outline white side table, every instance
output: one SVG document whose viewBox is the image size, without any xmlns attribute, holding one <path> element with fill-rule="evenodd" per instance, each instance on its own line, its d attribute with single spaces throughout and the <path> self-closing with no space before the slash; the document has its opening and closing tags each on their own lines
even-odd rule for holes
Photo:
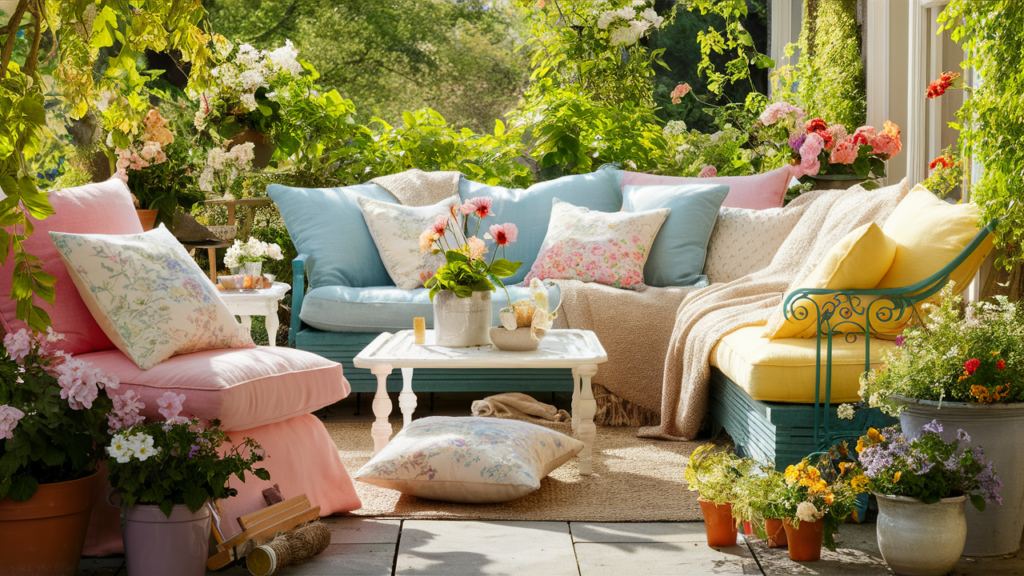
<svg viewBox="0 0 1024 576">
<path fill-rule="evenodd" d="M 490 346 L 451 348 L 436 345 L 433 330 L 426 331 L 426 344 L 415 345 L 413 330 L 394 333 L 382 333 L 354 358 L 353 363 L 356 367 L 369 369 L 377 377 L 378 385 L 373 404 L 375 419 L 371 432 L 374 442 L 374 454 L 379 453 L 388 443 L 393 430 L 388 420 L 393 407 L 386 390 L 386 378 L 396 368 L 402 368 L 403 387 L 398 399 L 405 425 L 410 424 L 417 402 L 412 386 L 414 368 L 470 368 L 519 369 L 567 368 L 572 370 L 574 385 L 572 401 L 572 429 L 585 446 L 580 455 L 579 469 L 582 476 L 592 474 L 592 452 L 596 429 L 593 419 L 596 412 L 596 405 L 591 386 L 591 378 L 596 374 L 599 364 L 607 361 L 607 355 L 595 334 L 591 331 L 573 330 L 550 330 L 535 351 L 525 352 L 502 351 Z"/>
<path fill-rule="evenodd" d="M 221 296 L 232 314 L 240 316 L 242 324 L 251 331 L 251 316 L 264 316 L 269 339 L 269 346 L 276 347 L 276 336 L 279 328 L 278 311 L 279 304 L 291 287 L 288 283 L 274 282 L 270 289 L 250 290 L 228 290 L 220 291 Z"/>
</svg>

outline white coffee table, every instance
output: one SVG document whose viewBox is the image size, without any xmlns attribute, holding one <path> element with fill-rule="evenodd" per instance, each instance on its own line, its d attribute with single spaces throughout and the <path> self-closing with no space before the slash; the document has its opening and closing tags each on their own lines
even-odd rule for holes
<svg viewBox="0 0 1024 576">
<path fill-rule="evenodd" d="M 281 282 L 274 282 L 270 289 L 248 290 L 228 290 L 220 291 L 221 296 L 231 313 L 240 317 L 242 324 L 251 331 L 251 316 L 264 316 L 269 340 L 269 346 L 276 347 L 276 336 L 279 328 L 278 311 L 279 303 L 291 288 L 289 284 Z"/>
<path fill-rule="evenodd" d="M 488 346 L 453 348 L 436 346 L 433 331 L 427 331 L 425 345 L 415 345 L 413 330 L 381 334 L 353 359 L 355 367 L 370 369 L 377 378 L 378 386 L 373 402 L 373 411 L 376 418 L 371 431 L 374 442 L 374 453 L 378 453 L 388 444 L 393 429 L 388 420 L 393 407 L 386 390 L 386 378 L 396 368 L 402 368 L 403 387 L 398 399 L 405 426 L 411 422 L 417 402 L 413 387 L 413 371 L 417 368 L 458 368 L 527 369 L 567 368 L 572 370 L 574 385 L 572 400 L 572 429 L 585 446 L 580 455 L 579 469 L 582 476 L 592 473 L 592 451 L 596 430 L 593 420 L 596 410 L 590 379 L 596 374 L 599 364 L 607 361 L 606 353 L 594 332 L 578 330 L 550 330 L 536 351 L 524 352 L 507 352 Z"/>
</svg>

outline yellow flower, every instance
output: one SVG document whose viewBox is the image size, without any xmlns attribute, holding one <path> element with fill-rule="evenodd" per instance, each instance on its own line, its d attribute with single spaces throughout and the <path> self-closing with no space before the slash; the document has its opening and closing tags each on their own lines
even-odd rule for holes
<svg viewBox="0 0 1024 576">
<path fill-rule="evenodd" d="M 901 471 L 897 471 L 894 475 L 894 482 L 897 483 L 898 483 L 901 477 L 902 472 Z"/>
<path fill-rule="evenodd" d="M 869 428 L 867 434 L 867 438 L 873 442 L 883 442 L 885 439 L 876 428 Z"/>
<path fill-rule="evenodd" d="M 823 497 L 825 502 L 828 504 L 832 504 L 833 503 L 835 499 L 835 495 L 830 491 L 826 491 Z"/>
<path fill-rule="evenodd" d="M 866 447 L 864 441 L 864 437 L 861 437 L 858 441 L 856 446 L 856 450 L 858 454 L 862 452 Z"/>
<path fill-rule="evenodd" d="M 861 475 L 854 477 L 850 482 L 851 487 L 858 493 L 865 492 L 870 481 L 863 473 Z"/>
</svg>

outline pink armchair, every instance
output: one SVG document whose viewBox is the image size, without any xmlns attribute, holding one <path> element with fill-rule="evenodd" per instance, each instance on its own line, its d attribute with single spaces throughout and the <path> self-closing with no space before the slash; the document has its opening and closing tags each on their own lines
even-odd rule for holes
<svg viewBox="0 0 1024 576">
<path fill-rule="evenodd" d="M 146 404 L 145 417 L 158 418 L 156 399 L 169 390 L 186 396 L 184 411 L 206 419 L 218 418 L 233 438 L 251 437 L 262 445 L 268 456 L 263 464 L 272 476 L 268 483 L 249 476 L 245 483 L 231 480 L 240 494 L 223 502 L 222 530 L 228 535 L 238 531 L 237 517 L 264 507 L 262 490 L 276 483 L 287 498 L 305 492 L 313 506 L 320 506 L 322 516 L 359 509 L 361 504 L 334 444 L 322 423 L 311 412 L 345 398 L 351 390 L 340 365 L 314 354 L 288 348 L 263 347 L 213 350 L 175 356 L 148 370 L 141 370 L 113 345 L 94 320 L 70 278 L 47 232 L 130 234 L 143 232 L 127 189 L 118 179 L 105 182 L 51 192 L 49 197 L 56 214 L 35 223 L 35 232 L 26 243 L 27 251 L 41 259 L 45 271 L 57 278 L 55 305 L 40 304 L 50 313 L 54 331 L 66 335 L 65 350 L 118 377 L 121 385 L 116 395 L 134 389 Z M 119 511 L 104 503 L 108 486 L 105 481 L 94 508 L 84 554 L 107 555 L 122 552 Z M 11 258 L 0 270 L 0 323 L 7 333 L 25 326 L 15 318 L 15 302 L 11 300 Z"/>
</svg>

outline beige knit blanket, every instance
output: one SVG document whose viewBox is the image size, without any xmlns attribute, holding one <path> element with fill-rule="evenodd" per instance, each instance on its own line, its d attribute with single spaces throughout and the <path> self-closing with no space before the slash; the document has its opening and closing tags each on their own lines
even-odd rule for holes
<svg viewBox="0 0 1024 576">
<path fill-rule="evenodd" d="M 470 412 L 475 416 L 505 416 L 538 418 L 555 422 L 567 422 L 571 420 L 571 415 L 564 410 L 560 410 L 555 406 L 541 402 L 524 393 L 504 393 L 487 397 L 482 400 L 473 401 Z"/>
<path fill-rule="evenodd" d="M 425 172 L 418 169 L 412 169 L 399 173 L 375 178 L 370 181 L 382 187 L 394 196 L 401 204 L 409 206 L 428 206 L 439 202 L 459 193 L 459 181 L 462 176 L 460 172 L 454 171 Z"/>
<path fill-rule="evenodd" d="M 729 283 L 713 285 L 690 293 L 679 307 L 665 360 L 661 399 L 661 425 L 641 428 L 638 436 L 676 440 L 692 440 L 701 428 L 707 411 L 711 351 L 720 339 L 739 328 L 766 323 L 787 292 L 797 287 L 840 239 L 858 227 L 871 222 L 881 225 L 908 191 L 907 180 L 896 185 L 872 191 L 856 187 L 846 190 L 826 191 L 804 194 L 790 205 L 810 204 L 770 264 L 764 269 Z"/>
</svg>

